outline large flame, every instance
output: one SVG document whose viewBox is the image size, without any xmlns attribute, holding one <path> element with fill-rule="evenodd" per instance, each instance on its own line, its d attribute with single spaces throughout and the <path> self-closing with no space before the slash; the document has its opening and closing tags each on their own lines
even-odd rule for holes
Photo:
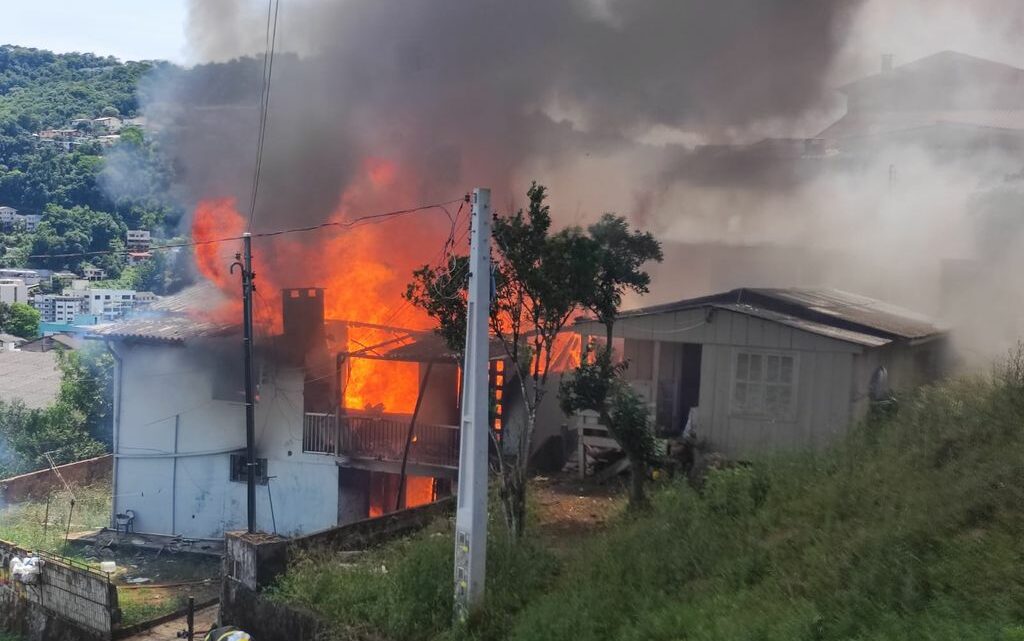
<svg viewBox="0 0 1024 641">
<path fill-rule="evenodd" d="M 424 329 L 432 326 L 428 317 L 401 297 L 415 267 L 435 260 L 449 229 L 447 219 L 432 212 L 362 224 L 352 221 L 400 198 L 411 203 L 414 196 L 401 186 L 409 183 L 394 164 L 377 159 L 365 162 L 364 176 L 345 191 L 329 221 L 337 224 L 309 232 L 254 238 L 253 246 L 257 293 L 253 309 L 258 331 L 268 335 L 282 331 L 280 290 L 284 287 L 325 287 L 325 314 L 328 319 L 357 322 L 348 329 L 348 350 L 355 353 L 392 340 L 397 336 L 392 331 L 359 325 L 368 324 Z M 233 199 L 215 198 L 200 202 L 193 217 L 192 234 L 196 243 L 196 264 L 201 274 L 227 294 L 224 308 L 202 312 L 223 319 L 240 319 L 239 276 L 228 272 L 238 245 L 212 241 L 241 235 L 246 222 Z M 417 364 L 350 357 L 344 384 L 346 408 L 358 409 L 374 408 L 393 413 L 413 412 L 421 376 Z"/>
</svg>

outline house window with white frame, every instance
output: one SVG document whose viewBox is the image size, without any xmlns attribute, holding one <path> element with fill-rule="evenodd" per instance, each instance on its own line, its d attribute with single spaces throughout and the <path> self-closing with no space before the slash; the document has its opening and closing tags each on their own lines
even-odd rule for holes
<svg viewBox="0 0 1024 641">
<path fill-rule="evenodd" d="M 750 416 L 780 420 L 792 420 L 795 414 L 796 400 L 796 356 L 778 353 L 737 351 L 735 355 L 732 405 L 734 413 Z"/>
</svg>

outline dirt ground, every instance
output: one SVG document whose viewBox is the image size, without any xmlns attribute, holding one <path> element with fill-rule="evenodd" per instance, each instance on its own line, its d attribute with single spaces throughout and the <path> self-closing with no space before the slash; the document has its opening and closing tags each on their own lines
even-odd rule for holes
<svg viewBox="0 0 1024 641">
<path fill-rule="evenodd" d="M 627 497 L 621 484 L 613 481 L 605 485 L 597 485 L 587 481 L 581 481 L 573 475 L 562 474 L 555 476 L 535 478 L 532 485 L 533 497 L 536 507 L 537 528 L 557 548 L 570 548 L 581 538 L 603 530 L 610 519 L 619 514 L 626 507 Z"/>
<path fill-rule="evenodd" d="M 168 641 L 178 639 L 178 634 L 187 629 L 186 618 L 182 617 L 160 625 L 151 629 L 129 637 L 125 637 L 123 641 Z M 194 639 L 201 640 L 208 631 L 213 628 L 216 622 L 220 606 L 215 605 L 196 612 L 194 627 L 195 631 Z"/>
</svg>

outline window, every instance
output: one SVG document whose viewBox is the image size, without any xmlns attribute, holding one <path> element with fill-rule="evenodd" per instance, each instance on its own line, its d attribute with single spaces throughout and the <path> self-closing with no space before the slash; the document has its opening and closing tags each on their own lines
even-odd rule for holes
<svg viewBox="0 0 1024 641">
<path fill-rule="evenodd" d="M 796 356 L 775 353 L 737 352 L 735 359 L 734 381 L 732 405 L 734 413 L 780 420 L 792 420 L 795 412 L 796 390 Z"/>
<path fill-rule="evenodd" d="M 233 482 L 247 483 L 246 458 L 246 454 L 230 454 L 230 480 Z M 256 482 L 262 485 L 266 485 L 268 481 L 267 467 L 267 459 L 263 458 L 256 458 Z"/>
</svg>

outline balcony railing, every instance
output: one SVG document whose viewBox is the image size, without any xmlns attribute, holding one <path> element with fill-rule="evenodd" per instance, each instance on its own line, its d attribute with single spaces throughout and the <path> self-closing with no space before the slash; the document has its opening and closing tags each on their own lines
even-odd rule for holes
<svg viewBox="0 0 1024 641">
<path fill-rule="evenodd" d="M 374 416 L 347 414 L 339 418 L 332 414 L 306 413 L 303 434 L 303 452 L 328 454 L 383 461 L 402 462 L 411 417 L 402 415 Z M 413 464 L 457 467 L 459 455 L 459 428 L 455 426 L 416 423 L 407 461 Z"/>
</svg>

